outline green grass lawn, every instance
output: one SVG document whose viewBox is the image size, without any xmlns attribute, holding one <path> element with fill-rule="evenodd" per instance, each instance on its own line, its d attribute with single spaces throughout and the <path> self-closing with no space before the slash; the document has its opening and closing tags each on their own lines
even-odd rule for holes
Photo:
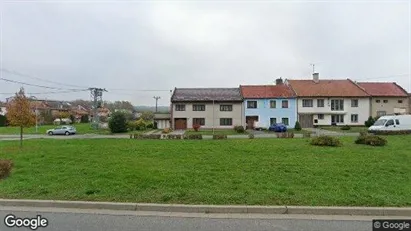
<svg viewBox="0 0 411 231">
<path fill-rule="evenodd" d="M 341 126 L 329 126 L 325 127 L 319 127 L 322 129 L 326 130 L 339 132 L 348 133 L 353 132 L 351 133 L 367 132 L 367 130 L 368 128 L 364 126 L 351 126 L 350 130 L 341 130 Z"/>
<path fill-rule="evenodd" d="M 0 198 L 78 200 L 165 203 L 209 204 L 295 205 L 340 206 L 411 206 L 411 154 L 409 147 L 411 136 L 390 136 L 386 147 L 375 147 L 355 145 L 351 136 L 342 138 L 344 146 L 339 148 L 310 146 L 307 139 L 197 140 L 136 140 L 132 139 L 50 140 L 42 139 L 25 141 L 23 150 L 19 150 L 17 141 L 0 141 L 0 159 L 11 159 L 16 163 L 12 175 L 7 179 L 0 182 Z"/>
<path fill-rule="evenodd" d="M 217 135 L 246 135 L 249 133 L 246 131 L 243 133 L 239 133 L 237 132 L 233 129 L 215 129 L 214 134 Z M 186 129 L 185 135 L 196 134 L 209 135 L 213 135 L 213 133 L 212 129 L 201 129 L 197 132 L 191 129 L 187 130 Z"/>
</svg>

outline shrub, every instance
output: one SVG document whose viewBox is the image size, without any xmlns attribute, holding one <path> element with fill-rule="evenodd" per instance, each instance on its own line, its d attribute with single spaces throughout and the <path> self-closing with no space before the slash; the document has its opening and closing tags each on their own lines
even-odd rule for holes
<svg viewBox="0 0 411 231">
<path fill-rule="evenodd" d="M 0 160 L 0 179 L 3 179 L 7 177 L 11 172 L 13 166 L 13 162 L 10 160 Z"/>
<path fill-rule="evenodd" d="M 134 121 L 128 121 L 127 123 L 127 127 L 128 131 L 132 131 L 136 130 L 136 125 Z"/>
<path fill-rule="evenodd" d="M 356 139 L 355 143 L 358 144 L 363 144 L 373 146 L 384 146 L 387 144 L 387 140 L 379 136 L 371 135 L 361 135 Z"/>
<path fill-rule="evenodd" d="M 126 118 L 124 114 L 120 112 L 114 112 L 112 115 L 112 116 L 108 123 L 110 131 L 113 133 L 119 133 L 126 132 L 127 130 L 127 123 Z"/>
<path fill-rule="evenodd" d="M 194 131 L 198 132 L 201 126 L 202 125 L 196 124 L 194 124 L 193 127 Z"/>
<path fill-rule="evenodd" d="M 136 130 L 146 130 L 146 122 L 142 119 L 138 119 L 140 120 L 135 121 Z"/>
<path fill-rule="evenodd" d="M 82 123 L 88 123 L 89 121 L 89 116 L 87 115 L 82 115 L 80 121 Z"/>
<path fill-rule="evenodd" d="M 150 122 L 146 124 L 146 128 L 149 129 L 153 129 L 154 128 L 154 124 Z"/>
<path fill-rule="evenodd" d="M 138 135 L 136 136 L 138 140 L 139 139 L 161 139 L 162 135 L 160 134 L 151 134 L 147 135 Z"/>
<path fill-rule="evenodd" d="M 6 126 L 7 119 L 6 116 L 2 115 L 0 115 L 0 127 L 2 127 Z"/>
<path fill-rule="evenodd" d="M 238 126 L 235 126 L 234 129 L 237 133 L 244 133 L 245 131 L 245 130 L 244 126 L 240 126 L 242 125 Z"/>
<path fill-rule="evenodd" d="M 301 131 L 302 129 L 302 128 L 299 122 L 297 120 L 294 127 L 294 129 L 297 131 Z"/>
<path fill-rule="evenodd" d="M 71 114 L 69 117 L 70 121 L 71 119 L 71 124 L 72 124 L 76 123 L 76 119 L 74 115 Z"/>
<path fill-rule="evenodd" d="M 183 137 L 183 135 L 174 134 L 176 135 L 168 134 L 170 135 L 165 135 L 165 138 L 168 139 L 182 139 Z"/>
<path fill-rule="evenodd" d="M 375 120 L 371 115 L 366 122 L 365 120 L 365 123 L 364 123 L 366 127 L 371 127 L 375 122 Z"/>
<path fill-rule="evenodd" d="M 213 139 L 227 139 L 227 135 L 213 135 Z"/>
<path fill-rule="evenodd" d="M 203 139 L 202 135 L 200 134 L 189 134 L 191 135 L 184 136 L 184 139 L 196 140 L 200 140 Z"/>
<path fill-rule="evenodd" d="M 349 130 L 352 128 L 348 125 L 345 125 L 340 128 L 342 130 Z"/>
<path fill-rule="evenodd" d="M 320 137 L 313 138 L 311 141 L 311 145 L 322 146 L 328 146 L 337 147 L 343 145 L 337 137 L 327 136 L 318 136 Z"/>
<path fill-rule="evenodd" d="M 249 134 L 249 139 L 254 139 L 255 137 L 255 135 L 253 134 Z"/>
</svg>

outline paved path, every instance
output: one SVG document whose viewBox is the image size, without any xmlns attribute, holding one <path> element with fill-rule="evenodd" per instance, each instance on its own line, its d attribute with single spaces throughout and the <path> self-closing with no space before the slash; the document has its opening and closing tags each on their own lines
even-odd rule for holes
<svg viewBox="0 0 411 231">
<path fill-rule="evenodd" d="M 110 231 L 114 230 L 129 231 L 175 231 L 195 230 L 198 231 L 216 231 L 220 230 L 231 231 L 253 230 L 266 231 L 327 231 L 331 230 L 336 231 L 368 231 L 372 230 L 372 217 L 338 216 L 283 215 L 235 214 L 193 214 L 127 211 L 93 210 L 85 210 L 46 208 L 2 207 L 0 210 L 0 231 L 17 231 L 30 230 L 26 228 L 8 228 L 5 226 L 4 219 L 9 213 L 22 218 L 40 215 L 48 220 L 49 225 L 45 228 L 38 228 L 37 231 Z"/>
</svg>

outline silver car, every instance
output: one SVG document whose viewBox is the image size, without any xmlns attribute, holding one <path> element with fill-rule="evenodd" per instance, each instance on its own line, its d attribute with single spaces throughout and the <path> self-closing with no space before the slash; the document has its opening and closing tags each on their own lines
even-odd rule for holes
<svg viewBox="0 0 411 231">
<path fill-rule="evenodd" d="M 47 130 L 47 134 L 50 135 L 69 135 L 76 134 L 76 130 L 75 127 L 71 126 L 58 126 L 60 127 L 55 127 L 57 128 Z"/>
</svg>

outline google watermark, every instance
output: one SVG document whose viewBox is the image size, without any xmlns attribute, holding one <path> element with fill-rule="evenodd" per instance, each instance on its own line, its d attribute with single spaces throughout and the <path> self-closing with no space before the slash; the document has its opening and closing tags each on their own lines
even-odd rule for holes
<svg viewBox="0 0 411 231">
<path fill-rule="evenodd" d="M 411 220 L 373 220 L 373 231 L 411 231 Z"/>
<path fill-rule="evenodd" d="M 36 230 L 39 228 L 43 228 L 47 227 L 49 223 L 47 219 L 42 217 L 41 215 L 37 215 L 36 217 L 32 218 L 20 218 L 12 214 L 8 214 L 4 219 L 4 222 L 7 227 L 12 228 L 16 228 L 14 227 L 21 228 L 28 228 L 32 230 Z"/>
</svg>

